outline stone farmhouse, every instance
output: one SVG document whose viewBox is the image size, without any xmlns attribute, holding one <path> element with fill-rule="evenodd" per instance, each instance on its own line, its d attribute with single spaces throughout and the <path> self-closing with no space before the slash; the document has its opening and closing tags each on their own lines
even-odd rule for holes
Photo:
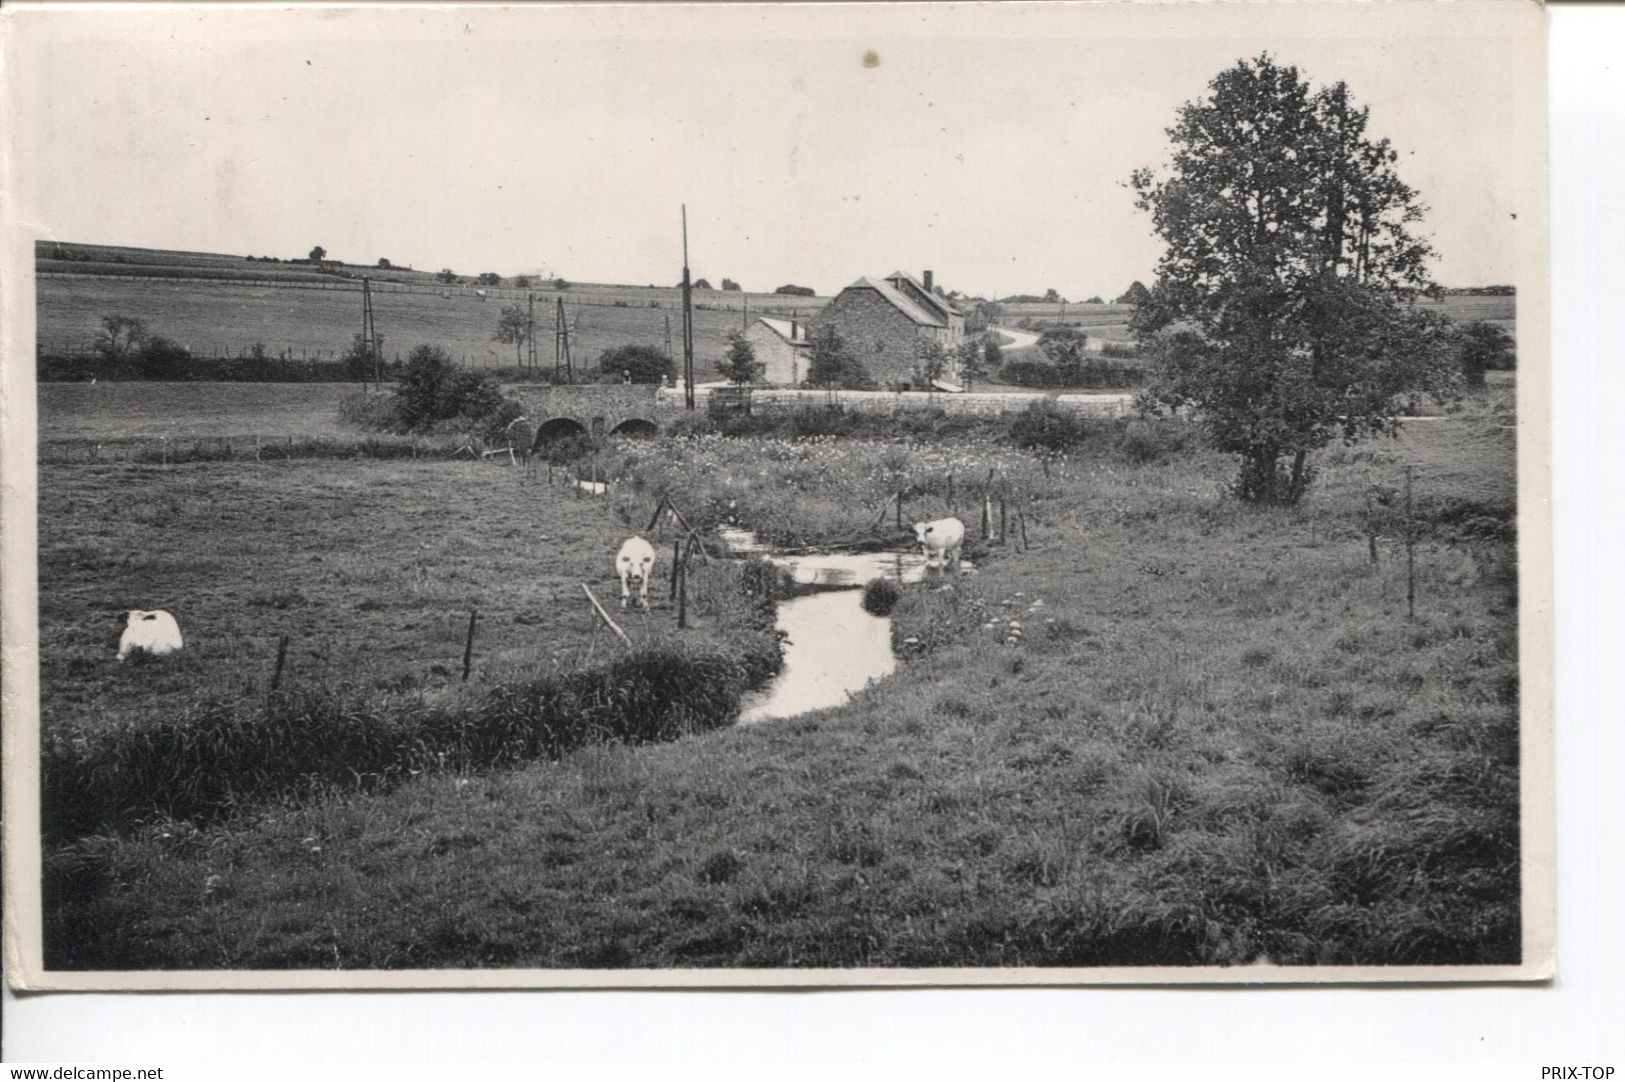
<svg viewBox="0 0 1625 1082">
<path fill-rule="evenodd" d="M 745 338 L 754 348 L 757 361 L 765 366 L 758 380 L 768 384 L 796 386 L 805 378 L 810 354 L 810 343 L 807 324 L 795 317 L 785 320 L 763 317 L 757 319 L 746 331 Z"/>
<path fill-rule="evenodd" d="M 862 277 L 842 290 L 811 321 L 812 336 L 832 326 L 874 380 L 886 388 L 911 387 L 919 381 L 916 364 L 921 343 L 933 340 L 950 352 L 964 341 L 964 316 L 933 289 L 933 272 L 925 271 L 921 282 L 901 270 L 881 279 Z M 951 368 L 943 374 L 950 380 L 957 375 Z"/>
</svg>

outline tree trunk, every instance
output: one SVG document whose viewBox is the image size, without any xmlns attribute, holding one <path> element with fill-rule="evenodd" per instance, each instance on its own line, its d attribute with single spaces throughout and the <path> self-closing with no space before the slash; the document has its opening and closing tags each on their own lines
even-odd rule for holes
<svg viewBox="0 0 1625 1082">
<path fill-rule="evenodd" d="M 1284 502 L 1295 505 L 1301 498 L 1309 481 L 1309 475 L 1306 465 L 1307 451 L 1300 449 L 1294 455 L 1289 491 Z"/>
</svg>

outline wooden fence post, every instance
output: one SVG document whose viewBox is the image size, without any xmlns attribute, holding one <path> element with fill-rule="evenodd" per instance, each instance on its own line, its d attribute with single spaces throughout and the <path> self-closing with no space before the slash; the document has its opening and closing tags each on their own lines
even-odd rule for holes
<svg viewBox="0 0 1625 1082">
<path fill-rule="evenodd" d="M 270 691 L 277 690 L 283 672 L 287 649 L 289 642 L 289 637 L 285 634 L 280 636 L 274 670 L 270 684 Z"/>
<path fill-rule="evenodd" d="M 1368 483 L 1365 495 L 1366 526 L 1369 556 L 1369 562 L 1375 566 L 1378 562 L 1378 552 L 1376 540 L 1375 517 L 1372 486 Z"/>
<path fill-rule="evenodd" d="M 471 610 L 465 642 L 465 648 L 463 657 L 462 682 L 466 683 L 470 673 L 471 667 L 473 647 L 478 614 L 477 610 Z"/>
<path fill-rule="evenodd" d="M 678 618 L 677 625 L 679 629 L 687 629 L 687 559 L 679 563 L 678 578 Z"/>
<path fill-rule="evenodd" d="M 1406 493 L 1405 502 L 1406 506 L 1405 537 L 1407 560 L 1407 606 L 1409 619 L 1415 620 L 1415 574 L 1414 551 L 1414 530 L 1412 514 L 1412 489 L 1413 469 L 1408 464 L 1405 468 L 1406 480 Z"/>
</svg>

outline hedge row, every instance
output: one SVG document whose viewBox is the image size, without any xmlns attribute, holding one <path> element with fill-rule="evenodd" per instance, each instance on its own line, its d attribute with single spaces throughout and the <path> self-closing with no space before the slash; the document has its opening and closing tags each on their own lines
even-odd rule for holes
<svg viewBox="0 0 1625 1082">
<path fill-rule="evenodd" d="M 614 741 L 638 744 L 668 740 L 734 723 L 743 695 L 781 667 L 777 635 L 755 635 L 755 646 L 736 655 L 663 646 L 629 652 L 600 667 L 492 687 L 473 701 L 451 705 L 379 700 L 334 690 L 304 690 L 270 695 L 259 703 L 200 701 L 158 722 L 123 723 L 48 739 L 43 751 L 43 827 L 46 837 L 58 840 L 117 830 L 156 816 L 207 822 L 250 804 L 299 797 L 333 787 L 369 790 L 387 787 L 419 772 L 478 770 L 560 756 L 589 744 Z"/>
</svg>

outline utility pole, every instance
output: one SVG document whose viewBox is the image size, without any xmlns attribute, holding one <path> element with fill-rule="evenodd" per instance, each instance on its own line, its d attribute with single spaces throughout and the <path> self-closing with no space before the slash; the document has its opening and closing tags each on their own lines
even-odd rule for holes
<svg viewBox="0 0 1625 1082">
<path fill-rule="evenodd" d="M 570 355 L 569 330 L 564 302 L 561 296 L 556 301 L 555 360 L 555 381 L 559 377 L 561 365 L 567 383 L 573 383 L 573 368 Z"/>
<path fill-rule="evenodd" d="M 672 339 L 670 318 L 669 314 L 664 316 L 664 330 L 665 354 L 668 360 L 672 359 Z"/>
<path fill-rule="evenodd" d="M 691 289 L 686 220 L 686 204 L 682 204 L 683 271 L 682 275 L 684 375 L 685 389 L 685 408 L 692 411 L 695 407 L 695 391 L 694 387 Z"/>
<path fill-rule="evenodd" d="M 363 276 L 363 290 L 362 345 L 364 353 L 371 358 L 375 380 L 381 389 L 383 360 L 376 332 L 374 312 L 369 277 Z"/>
<path fill-rule="evenodd" d="M 534 313 L 535 293 L 531 291 L 528 296 L 527 331 L 527 363 L 529 368 L 533 370 L 537 367 L 538 358 L 535 337 L 535 317 Z"/>
</svg>

